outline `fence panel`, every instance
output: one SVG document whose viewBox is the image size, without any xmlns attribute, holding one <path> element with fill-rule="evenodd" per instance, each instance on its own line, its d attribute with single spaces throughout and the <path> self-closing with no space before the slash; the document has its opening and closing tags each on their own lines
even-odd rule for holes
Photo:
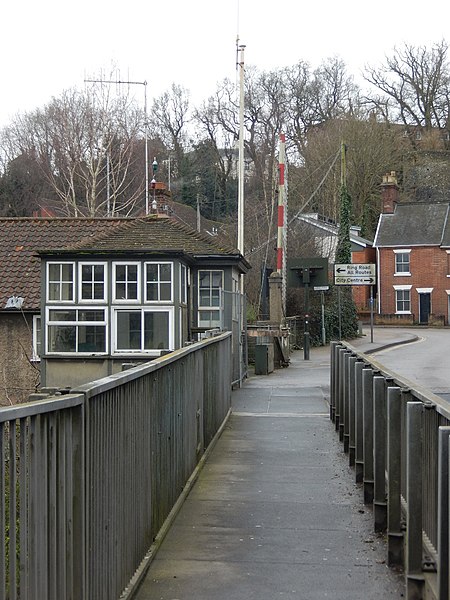
<svg viewBox="0 0 450 600">
<path fill-rule="evenodd" d="M 229 413 L 231 401 L 232 357 L 231 333 L 224 333 L 140 366 L 81 387 L 68 395 L 0 410 L 0 597 L 9 600 L 111 600 L 129 592 L 131 579 L 148 559 L 153 542 L 196 467 L 198 461 Z"/>
<path fill-rule="evenodd" d="M 409 597 L 423 597 L 426 575 L 437 570 L 438 600 L 447 600 L 449 575 L 448 546 L 448 521 L 449 473 L 447 441 L 447 428 L 450 424 L 450 404 L 434 394 L 388 370 L 369 356 L 358 352 L 348 343 L 331 344 L 331 407 L 330 414 L 346 450 L 347 430 L 350 438 L 349 446 L 353 446 L 353 430 L 354 426 L 356 479 L 364 481 L 364 502 L 374 506 L 374 530 L 381 531 L 387 528 L 388 542 L 388 565 L 397 566 L 402 563 L 405 569 Z"/>
</svg>

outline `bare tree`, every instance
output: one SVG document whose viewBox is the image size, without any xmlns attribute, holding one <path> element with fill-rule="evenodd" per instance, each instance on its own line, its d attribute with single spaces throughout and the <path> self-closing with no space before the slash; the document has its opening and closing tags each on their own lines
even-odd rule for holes
<svg viewBox="0 0 450 600">
<path fill-rule="evenodd" d="M 184 159 L 189 144 L 187 127 L 190 121 L 190 106 L 189 91 L 178 85 L 172 84 L 171 88 L 153 101 L 150 113 L 149 121 L 153 134 L 161 139 L 173 159 L 172 163 L 172 172 L 175 179 L 184 177 Z"/>
<path fill-rule="evenodd" d="M 113 215 L 119 211 L 126 214 L 134 210 L 136 203 L 143 197 L 144 169 L 139 176 L 132 176 L 132 165 L 137 159 L 136 150 L 142 130 L 143 114 L 125 97 L 111 97 L 107 88 L 89 92 L 70 90 L 65 92 L 42 109 L 20 116 L 2 132 L 2 146 L 7 148 L 10 156 L 25 154 L 33 155 L 48 183 L 51 195 L 41 201 L 58 212 L 70 216 L 95 216 L 109 214 Z"/>
<path fill-rule="evenodd" d="M 450 125 L 450 72 L 448 58 L 448 44 L 444 40 L 428 48 L 424 46 L 417 47 L 406 44 L 400 48 L 395 48 L 391 56 L 387 56 L 385 64 L 379 68 L 367 67 L 364 75 L 366 80 L 374 86 L 382 94 L 367 99 L 386 120 L 429 130 L 436 128 L 449 131 Z"/>
</svg>

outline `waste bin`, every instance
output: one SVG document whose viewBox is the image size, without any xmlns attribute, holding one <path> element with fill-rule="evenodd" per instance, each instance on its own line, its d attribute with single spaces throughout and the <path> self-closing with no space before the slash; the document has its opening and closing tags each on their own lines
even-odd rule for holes
<svg viewBox="0 0 450 600">
<path fill-rule="evenodd" d="M 265 343 L 263 344 L 257 344 L 255 347 L 255 375 L 267 375 L 274 371 L 274 348 L 273 343 Z"/>
</svg>

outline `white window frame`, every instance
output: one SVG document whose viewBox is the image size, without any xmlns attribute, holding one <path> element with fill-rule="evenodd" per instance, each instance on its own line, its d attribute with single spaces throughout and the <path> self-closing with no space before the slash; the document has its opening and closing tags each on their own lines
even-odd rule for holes
<svg viewBox="0 0 450 600">
<path fill-rule="evenodd" d="M 143 349 L 143 339 L 141 338 L 141 349 L 118 349 L 117 344 L 117 317 L 119 313 L 128 312 L 141 312 L 141 324 L 143 324 L 144 316 L 145 313 L 151 313 L 164 312 L 169 314 L 169 330 L 168 334 L 169 342 L 169 348 L 162 349 L 172 351 L 174 348 L 174 307 L 169 305 L 161 306 L 140 306 L 130 305 L 112 309 L 112 353 L 116 355 L 127 355 L 131 354 L 156 356 L 160 356 L 161 353 L 161 349 L 147 349 L 148 350 Z M 141 332 L 141 336 L 144 330 L 142 326 Z"/>
<path fill-rule="evenodd" d="M 46 299 L 48 303 L 55 303 L 59 304 L 64 303 L 71 304 L 75 303 L 75 289 L 76 267 L 74 261 L 48 261 L 46 264 Z M 72 291 L 71 298 L 66 300 L 61 298 L 62 286 L 63 283 L 69 283 L 69 281 L 64 281 L 62 278 L 61 269 L 62 265 L 72 265 L 72 276 L 71 287 Z M 59 298 L 55 299 L 50 299 L 50 283 L 59 283 L 55 280 L 50 281 L 50 266 L 59 264 L 60 268 L 60 280 L 59 278 L 60 291 Z"/>
<path fill-rule="evenodd" d="M 112 265 L 112 302 L 119 304 L 140 304 L 142 292 L 141 287 L 141 277 L 142 263 L 138 261 L 115 261 Z M 137 298 L 117 298 L 116 293 L 116 286 L 117 282 L 116 271 L 118 266 L 137 266 Z M 125 283 L 128 284 L 128 278 Z"/>
<path fill-rule="evenodd" d="M 187 266 L 182 263 L 180 265 L 180 278 L 179 282 L 180 296 L 180 303 L 186 305 L 187 305 L 188 297 L 189 270 Z"/>
<path fill-rule="evenodd" d="M 94 261 L 83 261 L 78 263 L 78 300 L 80 304 L 102 304 L 107 302 L 108 294 L 108 271 L 106 262 Z M 103 284 L 104 288 L 103 298 L 97 299 L 93 298 L 87 299 L 82 297 L 83 280 L 82 275 L 82 268 L 85 266 L 103 266 L 104 270 Z"/>
<path fill-rule="evenodd" d="M 40 362 L 41 358 L 42 348 L 42 321 L 40 313 L 39 315 L 33 315 L 32 326 L 32 353 L 31 362 Z"/>
<path fill-rule="evenodd" d="M 169 261 L 146 261 L 144 264 L 144 302 L 152 305 L 161 303 L 168 304 L 173 303 L 174 291 L 174 266 L 173 262 Z M 158 265 L 158 279 L 153 282 L 149 282 L 153 285 L 157 286 L 158 294 L 158 299 L 154 300 L 148 299 L 147 294 L 147 289 L 148 284 L 147 275 L 147 265 Z M 166 284 L 169 282 L 160 279 L 160 265 L 170 265 L 171 272 L 170 283 L 170 299 L 166 300 L 161 300 L 161 290 L 160 286 L 162 282 Z"/>
<path fill-rule="evenodd" d="M 200 269 L 197 274 L 198 288 L 197 292 L 198 304 L 198 327 L 209 327 L 213 328 L 217 327 L 221 327 L 223 323 L 223 300 L 224 278 L 224 271 L 221 269 Z M 205 289 L 200 287 L 200 277 L 201 273 L 221 273 L 221 286 L 217 288 L 210 286 L 210 289 L 219 289 L 219 304 L 214 306 L 201 305 L 200 289 Z M 201 313 L 209 311 L 219 311 L 219 325 L 201 325 Z"/>
<path fill-rule="evenodd" d="M 410 259 L 411 249 L 396 249 L 394 250 L 395 260 L 395 267 L 394 276 L 400 277 L 405 276 L 411 276 L 410 267 Z M 397 268 L 398 264 L 397 263 L 397 256 L 401 254 L 407 254 L 409 255 L 409 259 L 408 264 L 409 270 L 407 271 L 398 271 Z"/>
<path fill-rule="evenodd" d="M 412 301 L 411 294 L 412 285 L 394 285 L 393 287 L 395 291 L 395 314 L 412 314 L 411 309 L 411 305 Z M 400 291 L 409 291 L 409 300 L 410 310 L 406 311 L 402 311 L 398 310 L 398 303 L 397 292 Z"/>
<path fill-rule="evenodd" d="M 102 356 L 108 354 L 108 348 L 109 344 L 108 339 L 109 335 L 108 318 L 108 310 L 103 306 L 83 306 L 77 305 L 72 307 L 62 306 L 52 306 L 46 306 L 46 319 L 45 323 L 46 329 L 46 355 L 61 356 Z M 104 351 L 91 351 L 81 352 L 77 350 L 64 352 L 65 351 L 49 351 L 49 327 L 57 325 L 76 326 L 76 347 L 78 347 L 78 326 L 103 326 L 105 329 L 105 347 Z M 78 311 L 103 311 L 104 319 L 100 321 L 81 321 L 77 319 L 70 321 L 50 321 L 50 311 L 57 311 L 59 310 L 68 311 L 66 310 L 76 311 L 78 317 Z"/>
</svg>

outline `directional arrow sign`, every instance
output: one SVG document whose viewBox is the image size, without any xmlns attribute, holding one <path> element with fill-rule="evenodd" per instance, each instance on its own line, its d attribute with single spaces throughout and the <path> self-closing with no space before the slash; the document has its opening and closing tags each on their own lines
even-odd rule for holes
<svg viewBox="0 0 450 600">
<path fill-rule="evenodd" d="M 376 265 L 371 263 L 367 264 L 349 263 L 351 264 L 334 264 L 334 274 L 336 278 L 336 276 L 359 277 L 375 277 L 375 273 Z"/>
<path fill-rule="evenodd" d="M 357 285 L 355 286 L 364 285 L 375 285 L 376 281 L 375 277 L 363 277 L 355 276 L 335 275 L 334 281 L 335 285 Z"/>
</svg>

